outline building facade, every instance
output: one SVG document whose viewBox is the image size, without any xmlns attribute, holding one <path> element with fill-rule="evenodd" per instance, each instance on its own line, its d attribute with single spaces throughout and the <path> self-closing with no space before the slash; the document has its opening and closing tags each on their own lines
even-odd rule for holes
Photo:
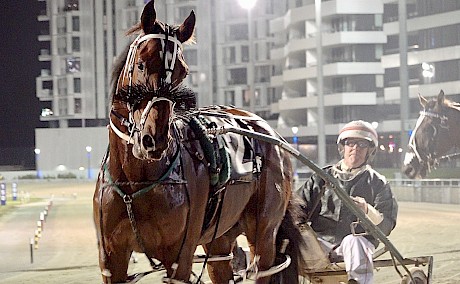
<svg viewBox="0 0 460 284">
<path fill-rule="evenodd" d="M 335 160 L 337 154 L 335 142 L 339 129 L 350 120 L 361 119 L 375 122 L 378 109 L 378 100 L 382 97 L 384 69 L 381 62 L 382 49 L 386 39 L 383 29 L 383 4 L 379 1 L 348 1 L 344 0 L 330 1 L 323 1 L 321 9 L 322 20 L 319 30 L 316 24 L 314 0 L 308 1 L 287 1 L 287 10 L 283 15 L 270 23 L 270 29 L 278 40 L 276 45 L 271 51 L 271 57 L 275 64 L 276 72 L 271 80 L 275 96 L 280 100 L 271 108 L 279 113 L 278 125 L 280 133 L 286 137 L 298 136 L 300 148 L 311 157 L 316 158 L 319 128 L 323 127 L 326 138 L 326 161 Z M 322 96 L 323 101 L 324 123 L 319 122 L 319 100 Z M 318 74 L 318 63 L 322 68 L 322 74 Z M 292 132 L 292 127 L 299 130 L 297 134 Z M 320 76 L 322 80 L 322 90 L 320 86 Z M 319 43 L 318 36 L 322 36 Z"/>
<path fill-rule="evenodd" d="M 144 4 L 144 0 L 38 0 L 42 5 L 38 20 L 41 30 L 39 37 L 40 51 L 39 60 L 43 67 L 40 76 L 36 78 L 36 94 L 39 99 L 42 110 L 40 120 L 48 124 L 48 128 L 36 129 L 36 168 L 43 170 L 90 168 L 97 168 L 107 148 L 107 125 L 112 63 L 132 39 L 125 35 L 125 31 L 138 22 Z M 86 151 L 87 146 L 91 147 L 93 159 L 87 164 Z M 164 16 L 164 9 L 159 8 L 159 17 Z M 57 143 L 64 143 L 65 147 Z"/>
<path fill-rule="evenodd" d="M 324 106 L 324 129 L 327 146 L 327 163 L 338 159 L 335 141 L 339 129 L 350 120 L 363 119 L 374 123 L 380 136 L 379 150 L 375 164 L 381 167 L 399 167 L 402 156 L 420 109 L 418 92 L 428 98 L 437 95 L 442 88 L 450 100 L 459 101 L 459 23 L 460 2 L 424 0 L 402 1 L 406 4 L 407 30 L 402 33 L 407 39 L 408 94 L 402 92 L 402 96 L 408 96 L 408 106 L 404 111 L 401 107 L 400 56 L 399 42 L 400 26 L 398 13 L 400 1 L 346 0 L 322 1 L 321 8 L 320 46 L 322 54 L 322 93 L 319 93 L 317 68 L 318 60 L 318 30 L 316 25 L 314 0 L 286 1 L 286 11 L 278 18 L 270 22 L 270 30 L 280 43 L 271 50 L 271 59 L 274 64 L 275 73 L 271 80 L 278 103 L 272 105 L 272 110 L 279 113 L 278 130 L 285 137 L 297 136 L 302 151 L 315 159 L 318 148 L 318 106 L 319 96 L 323 96 Z M 407 112 L 407 121 L 402 125 L 400 115 Z M 291 131 L 292 127 L 299 131 L 295 134 Z"/>
<path fill-rule="evenodd" d="M 297 145 L 302 152 L 317 162 L 319 133 L 324 133 L 327 164 L 338 159 L 335 141 L 339 129 L 350 120 L 363 119 L 374 123 L 380 135 L 380 148 L 376 163 L 383 167 L 397 167 L 408 137 L 401 138 L 401 97 L 399 73 L 400 67 L 398 0 L 338 0 L 322 1 L 320 25 L 318 29 L 314 0 L 258 0 L 254 9 L 247 11 L 239 6 L 237 0 L 166 0 L 156 3 L 157 17 L 164 22 L 181 23 L 193 9 L 197 14 L 196 44 L 184 45 L 184 56 L 191 69 L 186 84 L 197 92 L 199 106 L 215 104 L 233 105 L 253 111 L 266 119 L 283 136 Z M 93 156 L 101 158 L 107 145 L 107 124 L 110 87 L 110 70 L 113 60 L 131 40 L 124 35 L 125 31 L 139 20 L 145 0 L 37 0 L 43 3 L 43 11 L 37 18 L 44 32 L 38 37 L 41 48 L 39 60 L 45 66 L 37 80 L 37 95 L 42 105 L 41 120 L 48 123 L 49 128 L 37 129 L 36 148 L 41 149 L 38 167 L 53 170 L 59 163 L 75 169 L 86 162 L 84 149 L 90 143 L 95 152 Z M 453 0 L 407 0 L 407 36 L 408 102 L 407 132 L 413 127 L 419 111 L 417 93 L 429 97 L 437 95 L 441 88 L 453 101 L 460 101 L 460 35 L 460 2 Z M 71 136 L 67 143 L 73 143 L 78 156 L 53 153 L 65 157 L 62 162 L 45 158 L 53 148 L 45 149 L 64 136 Z M 84 128 L 97 128 L 100 132 L 89 131 L 98 137 L 89 143 Z M 91 167 L 97 169 L 99 160 L 95 158 Z"/>
</svg>

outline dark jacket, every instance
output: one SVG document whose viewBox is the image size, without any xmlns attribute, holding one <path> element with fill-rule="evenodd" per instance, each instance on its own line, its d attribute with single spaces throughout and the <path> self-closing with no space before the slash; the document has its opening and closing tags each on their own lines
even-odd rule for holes
<svg viewBox="0 0 460 284">
<path fill-rule="evenodd" d="M 389 184 L 384 177 L 369 166 L 364 170 L 349 181 L 339 180 L 344 190 L 351 196 L 356 196 L 363 197 L 367 203 L 371 205 L 384 215 L 383 221 L 377 226 L 385 235 L 389 235 L 396 224 L 397 212 L 398 210 L 397 203 L 393 195 Z M 334 244 L 339 244 L 345 236 L 351 234 L 350 224 L 357 220 L 356 216 L 346 207 L 335 193 L 333 189 L 326 187 L 319 203 L 314 209 L 310 219 L 313 230 L 323 239 Z M 306 204 L 304 209 L 308 215 L 313 209 L 315 202 L 319 196 L 321 189 L 325 184 L 324 180 L 314 173 L 310 178 L 298 192 Z M 368 235 L 367 238 L 377 247 L 378 241 L 372 236 Z M 324 168 L 329 174 L 333 174 L 332 165 Z M 359 233 L 364 231 L 362 227 L 358 226 L 355 233 Z"/>
</svg>

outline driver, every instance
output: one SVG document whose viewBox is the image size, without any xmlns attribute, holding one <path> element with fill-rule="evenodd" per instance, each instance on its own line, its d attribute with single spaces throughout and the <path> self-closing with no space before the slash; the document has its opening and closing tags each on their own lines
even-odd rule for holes
<svg viewBox="0 0 460 284">
<path fill-rule="evenodd" d="M 316 233 L 323 249 L 329 255 L 331 262 L 344 261 L 349 280 L 348 283 L 373 283 L 373 253 L 379 241 L 370 235 L 357 235 L 365 232 L 358 224 L 354 235 L 351 230 L 351 224 L 357 219 L 322 178 L 314 173 L 298 191 L 302 199 L 306 201 L 305 210 L 312 228 Z M 343 188 L 366 215 L 385 235 L 389 235 L 396 223 L 397 211 L 397 204 L 386 179 L 372 168 L 369 164 L 375 156 L 378 140 L 377 133 L 370 123 L 360 120 L 347 123 L 341 130 L 337 140 L 338 150 L 342 158 L 337 164 L 325 167 L 325 171 L 337 178 Z"/>
</svg>

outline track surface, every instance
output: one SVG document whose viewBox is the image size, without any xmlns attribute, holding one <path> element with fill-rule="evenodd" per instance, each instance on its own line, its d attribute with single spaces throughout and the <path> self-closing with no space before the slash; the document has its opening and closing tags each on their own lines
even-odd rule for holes
<svg viewBox="0 0 460 284">
<path fill-rule="evenodd" d="M 18 183 L 18 190 L 28 192 L 34 197 L 44 198 L 43 202 L 24 204 L 0 218 L 0 283 L 101 283 L 98 265 L 95 233 L 92 217 L 92 195 L 94 183 L 83 182 L 77 183 L 43 182 L 28 184 Z M 460 283 L 460 212 L 460 206 L 456 205 L 400 202 L 398 224 L 389 239 L 404 257 L 434 255 L 433 283 L 446 284 Z M 53 204 L 49 212 L 38 246 L 33 252 L 35 262 L 31 263 L 30 252 L 30 240 L 33 236 L 40 216 L 52 195 L 54 195 Z M 382 284 L 399 283 L 399 277 L 392 268 L 383 268 L 375 274 L 375 283 Z M 138 255 L 140 262 L 130 264 L 129 273 L 149 270 L 147 261 L 143 255 Z M 164 273 L 154 273 L 145 277 L 138 283 L 160 283 Z M 195 273 L 200 274 L 202 264 L 195 264 L 194 269 Z M 208 280 L 205 272 L 202 280 Z"/>
</svg>

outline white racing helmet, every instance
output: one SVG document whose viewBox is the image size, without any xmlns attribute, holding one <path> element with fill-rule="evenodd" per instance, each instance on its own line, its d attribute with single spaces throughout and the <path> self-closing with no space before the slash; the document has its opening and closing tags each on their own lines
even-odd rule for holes
<svg viewBox="0 0 460 284">
<path fill-rule="evenodd" d="M 371 143 L 368 153 L 367 158 L 367 163 L 371 162 L 375 155 L 378 144 L 378 136 L 376 131 L 372 125 L 368 122 L 361 120 L 355 120 L 357 121 L 352 121 L 348 123 L 340 130 L 339 135 L 337 141 L 339 153 L 343 157 L 344 148 L 343 147 L 343 141 L 348 138 L 359 138 L 367 140 Z"/>
</svg>

